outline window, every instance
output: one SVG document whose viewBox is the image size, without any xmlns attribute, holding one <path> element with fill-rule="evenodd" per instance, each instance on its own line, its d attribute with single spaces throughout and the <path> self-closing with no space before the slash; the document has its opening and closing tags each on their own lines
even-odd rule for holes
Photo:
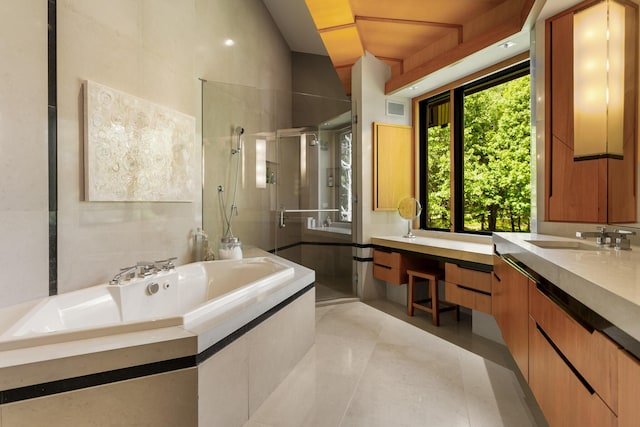
<svg viewBox="0 0 640 427">
<path fill-rule="evenodd" d="M 352 222 L 352 133 L 350 128 L 348 131 L 341 132 L 338 137 L 339 151 L 339 184 L 337 193 L 339 210 L 339 215 L 338 220 L 344 222 Z"/>
<path fill-rule="evenodd" d="M 421 201 L 424 207 L 422 218 L 423 228 L 473 232 L 512 231 L 529 231 L 531 190 L 530 167 L 530 87 L 529 64 L 527 62 L 419 102 L 420 117 Z"/>
</svg>

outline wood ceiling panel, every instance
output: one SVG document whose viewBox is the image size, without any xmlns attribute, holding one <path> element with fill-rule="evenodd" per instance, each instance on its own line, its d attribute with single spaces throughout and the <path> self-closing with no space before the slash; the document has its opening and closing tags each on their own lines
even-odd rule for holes
<svg viewBox="0 0 640 427">
<path fill-rule="evenodd" d="M 325 46 L 330 54 L 331 59 L 335 67 L 346 65 L 350 65 L 356 62 L 360 57 L 364 55 L 364 51 L 356 26 L 352 26 L 332 31 L 321 31 L 320 35 Z"/>
<path fill-rule="evenodd" d="M 367 51 L 392 66 L 392 77 L 386 84 L 386 92 L 399 89 L 478 50 L 520 31 L 535 0 L 309 0 L 305 0 L 307 6 L 334 66 L 346 88 L 350 78 L 350 67 Z"/>
<path fill-rule="evenodd" d="M 428 21 L 456 24 L 462 24 L 475 16 L 504 2 L 506 0 L 407 0 L 385 1 L 357 0 L 351 0 L 351 7 L 354 15 L 375 16 L 389 18 Z"/>
<path fill-rule="evenodd" d="M 357 27 L 360 34 L 364 49 L 379 57 L 386 57 L 405 58 L 422 49 L 427 45 L 435 40 L 440 39 L 451 33 L 457 34 L 457 29 L 423 25 L 409 24 L 404 24 L 392 22 L 384 22 L 361 20 L 357 20 Z"/>
<path fill-rule="evenodd" d="M 354 23 L 354 16 L 352 12 L 350 4 L 348 0 L 305 0 L 305 1 L 314 21 L 316 28 L 320 30 Z"/>
</svg>

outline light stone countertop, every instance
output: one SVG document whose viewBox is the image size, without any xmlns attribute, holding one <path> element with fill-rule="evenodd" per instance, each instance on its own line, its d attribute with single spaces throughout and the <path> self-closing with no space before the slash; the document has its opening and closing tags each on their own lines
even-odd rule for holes
<svg viewBox="0 0 640 427">
<path fill-rule="evenodd" d="M 594 239 L 585 240 L 530 233 L 493 233 L 493 240 L 497 251 L 503 255 L 509 254 L 540 275 L 622 330 L 636 340 L 640 342 L 640 248 L 632 246 L 632 250 L 618 251 L 612 248 L 597 248 Z M 579 243 L 582 249 L 552 249 L 539 247 L 529 242 L 530 240 L 561 241 Z"/>
<path fill-rule="evenodd" d="M 371 242 L 376 245 L 397 249 L 441 257 L 488 265 L 493 265 L 493 248 L 491 236 L 476 235 L 444 232 L 428 231 L 415 230 L 416 238 L 407 238 L 400 236 L 375 236 L 371 238 Z"/>
</svg>

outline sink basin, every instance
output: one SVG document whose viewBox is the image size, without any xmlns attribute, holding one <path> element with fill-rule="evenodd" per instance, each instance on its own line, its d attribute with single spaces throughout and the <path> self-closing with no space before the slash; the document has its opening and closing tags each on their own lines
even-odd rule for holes
<svg viewBox="0 0 640 427">
<path fill-rule="evenodd" d="M 601 250 L 601 248 L 591 245 L 580 242 L 573 241 L 551 240 L 525 240 L 529 243 L 541 248 L 546 249 L 552 249 L 575 250 L 589 250 L 594 251 Z"/>
</svg>

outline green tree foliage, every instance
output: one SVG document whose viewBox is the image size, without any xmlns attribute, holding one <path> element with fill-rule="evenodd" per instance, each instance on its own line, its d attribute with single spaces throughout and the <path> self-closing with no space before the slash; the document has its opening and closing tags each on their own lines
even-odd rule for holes
<svg viewBox="0 0 640 427">
<path fill-rule="evenodd" d="M 478 231 L 529 231 L 531 189 L 530 168 L 530 78 L 528 75 L 466 96 L 464 102 L 464 229 Z M 428 129 L 427 227 L 449 229 L 451 220 L 450 203 L 450 124 L 440 126 L 433 126 Z"/>
<path fill-rule="evenodd" d="M 465 229 L 474 230 L 505 231 L 529 231 L 531 189 L 530 170 L 530 81 L 529 75 L 490 88 L 465 97 L 464 126 L 464 182 L 465 204 L 464 209 Z"/>
<path fill-rule="evenodd" d="M 427 228 L 449 229 L 451 220 L 450 215 L 450 124 L 440 126 L 433 126 L 428 129 L 428 162 L 427 185 Z"/>
</svg>

